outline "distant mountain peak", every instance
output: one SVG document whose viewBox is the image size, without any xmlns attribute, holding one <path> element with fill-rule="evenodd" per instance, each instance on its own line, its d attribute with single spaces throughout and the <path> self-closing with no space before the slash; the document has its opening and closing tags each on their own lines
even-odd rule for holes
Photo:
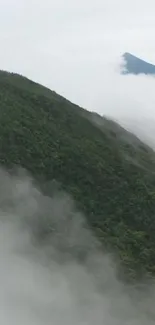
<svg viewBox="0 0 155 325">
<path fill-rule="evenodd" d="M 124 65 L 122 66 L 121 67 L 121 74 L 132 74 L 136 75 L 140 74 L 151 75 L 155 75 L 155 65 L 154 65 L 143 60 L 128 52 L 125 52 L 122 56 L 122 57 L 124 61 Z"/>
</svg>

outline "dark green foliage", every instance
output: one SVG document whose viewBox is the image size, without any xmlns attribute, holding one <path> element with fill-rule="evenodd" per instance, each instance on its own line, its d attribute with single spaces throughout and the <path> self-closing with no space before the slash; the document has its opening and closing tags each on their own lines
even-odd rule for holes
<svg viewBox="0 0 155 325">
<path fill-rule="evenodd" d="M 109 249 L 113 249 L 121 258 L 129 273 L 133 277 L 139 272 L 155 273 L 155 215 L 155 155 L 153 151 L 142 143 L 135 137 L 113 122 L 102 118 L 75 105 L 53 92 L 18 75 L 1 72 L 0 77 L 0 164 L 10 167 L 15 164 L 19 164 L 27 169 L 37 178 L 41 177 L 45 180 L 55 179 L 62 184 L 62 188 L 71 194 L 77 203 L 78 208 L 84 211 L 90 225 L 103 243 Z"/>
</svg>

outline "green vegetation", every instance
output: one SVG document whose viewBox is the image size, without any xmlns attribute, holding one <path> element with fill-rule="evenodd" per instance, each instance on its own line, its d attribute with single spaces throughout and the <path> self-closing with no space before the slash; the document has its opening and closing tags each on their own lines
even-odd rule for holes
<svg viewBox="0 0 155 325">
<path fill-rule="evenodd" d="M 142 143 L 138 139 L 115 123 L 94 113 L 90 113 L 75 105 L 53 92 L 19 75 L 0 72 L 0 164 L 9 167 L 15 164 L 19 164 L 31 172 L 36 178 L 40 177 L 45 180 L 56 179 L 67 192 L 71 194 L 80 209 L 84 212 L 91 227 L 106 247 L 116 251 L 131 276 L 144 272 L 155 274 L 155 155 L 153 151 Z"/>
</svg>

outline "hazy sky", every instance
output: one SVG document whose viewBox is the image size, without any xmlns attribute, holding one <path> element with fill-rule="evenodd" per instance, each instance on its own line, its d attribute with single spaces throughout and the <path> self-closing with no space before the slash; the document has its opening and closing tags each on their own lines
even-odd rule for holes
<svg viewBox="0 0 155 325">
<path fill-rule="evenodd" d="M 95 110 L 101 113 L 114 112 L 124 113 L 124 111 L 144 111 L 147 103 L 147 115 L 149 106 L 150 113 L 154 112 L 155 103 L 154 96 L 154 79 L 141 77 L 120 77 L 117 70 L 120 55 L 126 51 L 130 52 L 147 60 L 155 63 L 155 21 L 154 17 L 155 9 L 155 1 L 149 0 L 83 0 L 0 0 L 0 68 L 21 73 L 47 86 L 78 104 L 91 110 Z M 124 108 L 124 100 L 128 108 Z"/>
</svg>

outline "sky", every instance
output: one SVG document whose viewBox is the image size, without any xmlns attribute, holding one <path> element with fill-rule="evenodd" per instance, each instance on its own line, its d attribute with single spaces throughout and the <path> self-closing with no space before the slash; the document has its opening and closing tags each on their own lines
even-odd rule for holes
<svg viewBox="0 0 155 325">
<path fill-rule="evenodd" d="M 22 74 L 48 87 L 79 105 L 90 110 L 96 111 L 101 114 L 108 114 L 119 118 L 131 120 L 141 116 L 154 119 L 155 96 L 154 91 L 154 79 L 143 76 L 120 76 L 118 68 L 121 56 L 124 52 L 129 52 L 155 64 L 155 44 L 154 40 L 155 30 L 155 22 L 154 18 L 155 4 L 153 0 L 84 0 L 0 0 L 0 40 L 1 44 L 0 59 L 0 69 L 8 70 Z"/>
</svg>

